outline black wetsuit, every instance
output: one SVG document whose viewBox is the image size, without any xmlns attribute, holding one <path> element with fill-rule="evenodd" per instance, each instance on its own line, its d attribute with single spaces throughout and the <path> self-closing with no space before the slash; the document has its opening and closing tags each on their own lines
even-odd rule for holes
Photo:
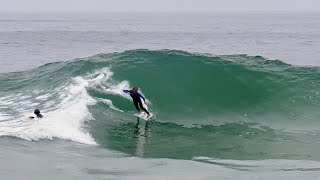
<svg viewBox="0 0 320 180">
<path fill-rule="evenodd" d="M 131 90 L 122 90 L 127 93 L 129 92 L 131 97 L 132 97 L 134 105 L 139 112 L 140 112 L 140 108 L 141 109 L 147 113 L 149 116 L 149 112 L 144 108 L 142 103 L 141 98 L 145 100 L 145 99 L 141 94 L 137 92 L 138 93 L 135 93 Z"/>
</svg>

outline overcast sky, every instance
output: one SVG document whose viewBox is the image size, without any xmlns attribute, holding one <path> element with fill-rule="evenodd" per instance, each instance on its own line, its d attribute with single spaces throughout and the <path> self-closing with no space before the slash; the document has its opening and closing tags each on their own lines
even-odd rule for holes
<svg viewBox="0 0 320 180">
<path fill-rule="evenodd" d="M 297 11 L 320 11 L 320 0 L 0 0 L 0 12 L 55 12 L 59 11 L 76 12 L 83 11 L 96 12 L 137 11 L 147 12 L 152 11 L 160 12 L 167 11 L 208 11 L 212 12 L 223 11 Z"/>
</svg>

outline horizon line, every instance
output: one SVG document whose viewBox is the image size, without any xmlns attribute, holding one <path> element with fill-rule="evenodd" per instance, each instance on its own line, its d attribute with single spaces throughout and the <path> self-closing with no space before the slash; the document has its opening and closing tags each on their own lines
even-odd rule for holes
<svg viewBox="0 0 320 180">
<path fill-rule="evenodd" d="M 161 13 L 205 13 L 203 14 L 212 13 L 320 13 L 320 10 L 260 10 L 262 11 L 256 10 L 249 10 L 247 11 L 243 10 L 231 11 L 227 10 L 227 11 L 222 10 L 214 11 L 205 11 L 191 10 L 181 11 L 183 10 L 173 11 L 125 11 L 85 11 L 81 10 L 77 11 L 68 11 L 64 10 L 60 11 L 14 11 L 8 10 L 10 11 L 0 11 L 0 14 L 9 13 L 24 13 L 29 14 L 48 13 L 89 13 L 93 14 L 110 13 L 148 13 L 152 14 Z"/>
</svg>

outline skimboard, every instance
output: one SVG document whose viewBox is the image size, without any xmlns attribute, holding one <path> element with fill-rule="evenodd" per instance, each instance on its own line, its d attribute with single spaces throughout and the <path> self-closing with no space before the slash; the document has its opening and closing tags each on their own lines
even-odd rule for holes
<svg viewBox="0 0 320 180">
<path fill-rule="evenodd" d="M 135 114 L 134 115 L 146 121 L 150 121 L 148 120 L 152 119 L 153 115 L 151 112 L 150 115 L 147 119 L 147 113 L 143 112 Z"/>
</svg>

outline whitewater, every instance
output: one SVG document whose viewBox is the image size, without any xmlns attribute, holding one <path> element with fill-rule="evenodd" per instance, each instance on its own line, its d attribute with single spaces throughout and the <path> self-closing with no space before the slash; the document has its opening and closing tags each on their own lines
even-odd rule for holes
<svg viewBox="0 0 320 180">
<path fill-rule="evenodd" d="M 114 14 L 80 14 L 76 16 L 68 14 L 48 14 L 41 16 L 30 14 L 2 14 L 0 20 L 0 178 L 5 179 L 54 179 L 260 179 L 318 179 L 320 167 L 319 120 L 320 97 L 319 38 L 319 18 L 313 14 L 172 14 Z M 134 115 L 135 110 L 129 96 L 123 93 L 122 89 L 129 89 L 134 86 L 139 86 L 142 94 L 147 98 L 149 109 L 157 115 L 152 122 L 139 121 Z M 44 119 L 29 120 L 35 108 L 40 108 Z"/>
</svg>

